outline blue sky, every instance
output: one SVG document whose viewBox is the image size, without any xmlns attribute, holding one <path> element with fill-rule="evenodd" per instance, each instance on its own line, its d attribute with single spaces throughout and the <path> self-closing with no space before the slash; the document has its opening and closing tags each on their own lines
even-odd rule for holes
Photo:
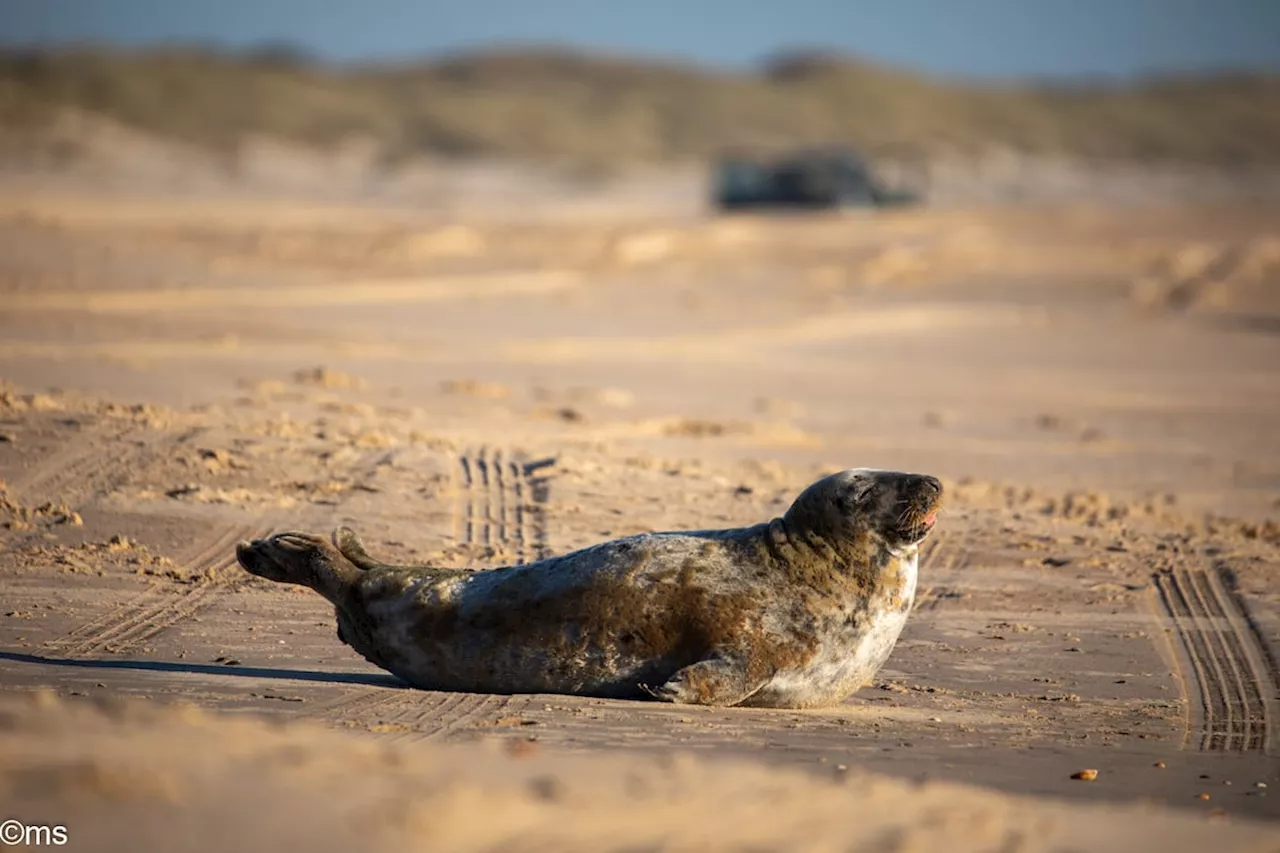
<svg viewBox="0 0 1280 853">
<path fill-rule="evenodd" d="M 566 45 L 606 52 L 670 58 L 718 66 L 745 67 L 780 49 L 800 46 L 830 48 L 937 75 L 994 78 L 1125 76 L 1133 74 L 1231 68 L 1280 68 L 1280 0 L 880 0 L 596 0 L 473 0 L 449 3 L 430 0 L 77 0 L 0 0 L 0 44 L 23 45 L 86 41 L 140 46 L 176 40 L 240 47 L 266 41 L 290 41 L 326 59 L 344 61 L 418 57 L 473 48 L 515 44 Z"/>
</svg>

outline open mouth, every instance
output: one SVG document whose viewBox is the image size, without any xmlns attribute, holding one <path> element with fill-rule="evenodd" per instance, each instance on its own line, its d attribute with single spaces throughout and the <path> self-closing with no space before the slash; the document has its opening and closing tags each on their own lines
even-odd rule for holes
<svg viewBox="0 0 1280 853">
<path fill-rule="evenodd" d="M 931 510 L 917 521 L 913 526 L 904 531 L 904 538 L 912 542 L 917 542 L 924 539 L 932 530 L 936 522 L 937 516 L 937 508 Z"/>
</svg>

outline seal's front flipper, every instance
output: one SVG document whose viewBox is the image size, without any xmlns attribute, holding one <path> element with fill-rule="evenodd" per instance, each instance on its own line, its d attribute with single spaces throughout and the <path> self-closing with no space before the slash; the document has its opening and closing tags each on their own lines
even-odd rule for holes
<svg viewBox="0 0 1280 853">
<path fill-rule="evenodd" d="M 745 659 L 739 655 L 718 654 L 712 657 L 682 668 L 660 687 L 648 691 L 655 699 L 680 704 L 696 704 L 716 706 L 734 706 L 745 700 L 763 686 L 764 680 L 749 679 Z"/>
</svg>

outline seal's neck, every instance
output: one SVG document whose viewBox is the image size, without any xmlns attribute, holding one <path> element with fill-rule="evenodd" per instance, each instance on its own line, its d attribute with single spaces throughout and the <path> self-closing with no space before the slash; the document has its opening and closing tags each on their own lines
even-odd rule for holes
<svg viewBox="0 0 1280 853">
<path fill-rule="evenodd" d="M 919 543 L 917 542 L 895 547 L 884 546 L 889 553 L 895 558 L 900 559 L 918 559 Z"/>
<path fill-rule="evenodd" d="M 808 526 L 793 524 L 785 515 L 768 522 L 768 534 L 774 542 L 806 558 L 828 562 L 835 568 L 841 570 L 852 568 L 866 561 L 866 549 L 859 547 L 858 543 L 837 537 L 825 536 Z"/>
</svg>

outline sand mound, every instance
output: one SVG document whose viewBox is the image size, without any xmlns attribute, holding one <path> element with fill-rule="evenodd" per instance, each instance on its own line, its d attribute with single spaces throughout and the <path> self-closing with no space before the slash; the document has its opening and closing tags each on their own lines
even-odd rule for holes
<svg viewBox="0 0 1280 853">
<path fill-rule="evenodd" d="M 26 700 L 8 699 L 0 707 L 0 796 L 25 825 L 64 826 L 70 841 L 104 851 L 150 849 L 162 838 L 166 850 L 268 849 L 283 842 L 312 853 L 328 850 L 864 850 L 1257 850 L 1280 839 L 1277 830 L 1254 824 L 1213 825 L 1185 815 L 1151 809 L 1074 806 L 1002 796 L 945 784 L 912 785 L 838 768 L 829 780 L 739 763 L 705 763 L 679 756 L 667 760 L 553 755 L 534 748 L 522 737 L 467 747 L 391 746 L 306 725 L 275 726 L 214 716 L 191 708 L 112 704 L 68 704 L 41 692 Z"/>
</svg>

